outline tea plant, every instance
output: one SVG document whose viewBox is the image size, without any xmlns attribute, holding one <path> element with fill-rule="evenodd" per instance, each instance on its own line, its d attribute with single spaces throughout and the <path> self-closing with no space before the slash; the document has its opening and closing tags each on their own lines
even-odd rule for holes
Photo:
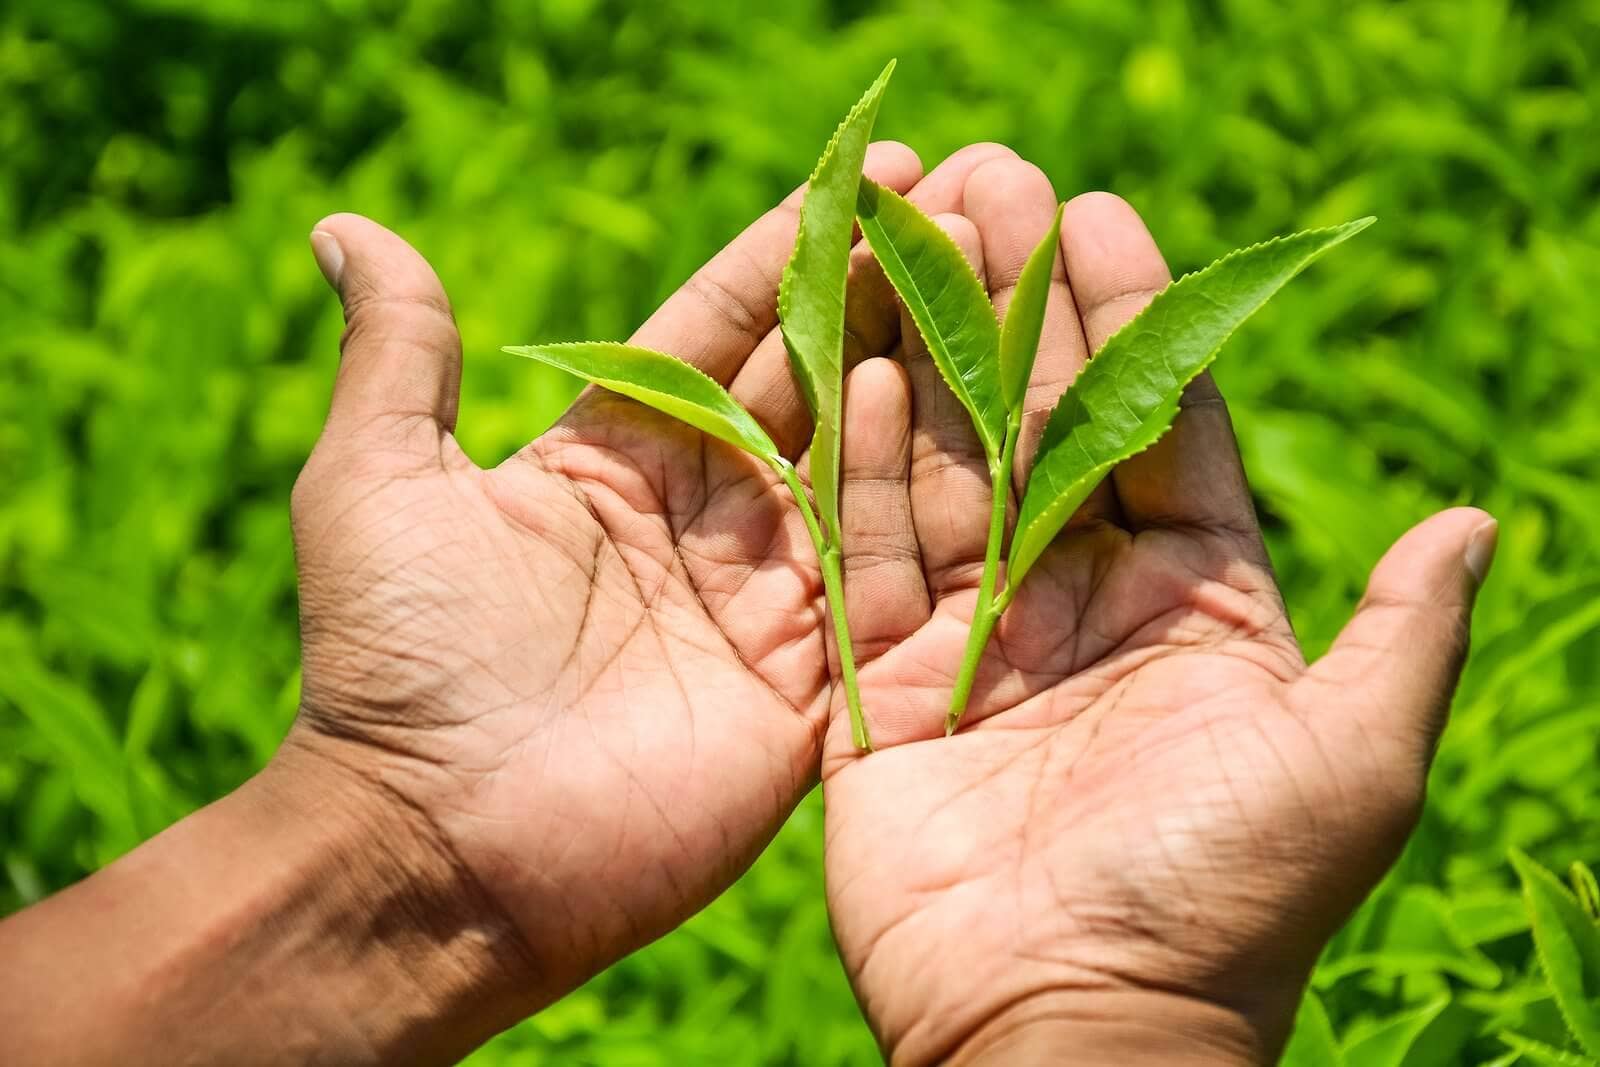
<svg viewBox="0 0 1600 1067">
<path fill-rule="evenodd" d="M 1029 572 L 1066 522 L 1114 466 L 1154 444 L 1174 422 L 1184 388 L 1209 365 L 1232 332 L 1290 279 L 1326 251 L 1371 224 L 1371 218 L 1278 238 L 1236 251 L 1170 285 L 1103 346 L 1061 398 L 1047 422 L 1022 498 L 1001 587 L 996 589 L 1010 483 L 1026 391 L 1041 332 L 1061 216 L 1060 210 L 1023 270 L 1003 325 L 997 325 L 985 288 L 952 240 L 908 200 L 863 180 L 858 207 L 863 233 L 915 322 L 937 367 L 970 415 L 988 462 L 993 498 L 990 530 L 974 619 L 949 706 L 945 731 L 953 734 L 967 704 L 986 643 Z"/>
<path fill-rule="evenodd" d="M 1600 929 L 1596 920 L 1593 873 L 1582 862 L 1574 862 L 1570 874 L 1573 891 L 1562 885 L 1555 875 L 1517 849 L 1511 850 L 1511 862 L 1519 875 L 1538 960 L 1566 1033 L 1531 1035 L 1509 1030 L 1500 1032 L 1500 1039 L 1529 1062 L 1537 1064 L 1592 1065 L 1600 1062 Z M 1550 1044 L 1550 1037 L 1562 1041 L 1566 1048 Z"/>
<path fill-rule="evenodd" d="M 861 708 L 852 647 L 844 605 L 842 577 L 842 531 L 839 514 L 845 291 L 857 188 L 880 99 L 894 66 L 892 60 L 839 126 L 812 173 L 803 199 L 794 251 L 783 272 L 777 300 L 781 329 L 793 371 L 812 415 L 814 427 L 810 450 L 810 479 L 816 502 L 814 510 L 797 472 L 756 421 L 720 384 L 673 356 L 638 347 L 604 342 L 509 347 L 504 350 L 546 363 L 651 406 L 754 455 L 772 467 L 796 499 L 821 565 L 828 610 L 834 625 L 854 744 L 861 750 L 871 749 L 870 737 Z"/>
<path fill-rule="evenodd" d="M 1042 331 L 1062 209 L 1029 257 L 1003 324 L 996 320 L 985 288 L 950 237 L 906 199 L 862 176 L 861 170 L 881 96 L 894 67 L 892 60 L 839 126 L 807 183 L 794 249 L 778 288 L 778 318 L 793 372 L 813 418 L 810 470 L 814 509 L 795 469 L 757 422 L 720 384 L 669 354 L 612 342 L 586 342 L 506 348 L 647 404 L 758 457 L 773 469 L 795 497 L 820 562 L 856 748 L 872 747 L 861 705 L 842 589 L 842 530 L 839 513 L 845 291 L 852 224 L 855 220 L 914 321 L 940 373 L 968 412 L 987 459 L 992 489 L 991 519 L 977 608 L 947 714 L 946 733 L 957 729 L 990 635 L 1027 574 L 1076 509 L 1114 466 L 1156 443 L 1176 418 L 1182 391 L 1214 358 L 1229 335 L 1287 281 L 1328 249 L 1369 225 L 1371 218 L 1276 239 L 1232 253 L 1171 285 L 1103 347 L 1051 413 L 1024 491 L 1001 588 L 997 588 L 1010 482 L 1028 385 Z"/>
</svg>

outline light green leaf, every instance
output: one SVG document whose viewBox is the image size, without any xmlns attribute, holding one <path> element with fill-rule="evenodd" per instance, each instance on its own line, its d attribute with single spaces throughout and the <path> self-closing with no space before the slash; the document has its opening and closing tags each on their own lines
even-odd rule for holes
<svg viewBox="0 0 1600 1067">
<path fill-rule="evenodd" d="M 1003 401 L 1008 411 L 1014 411 L 1022 404 L 1035 360 L 1044 320 L 1052 270 L 1059 245 L 1059 235 L 1064 204 L 1058 206 L 1050 227 L 1031 254 L 1018 278 L 1001 331 L 999 346 L 999 377 Z"/>
<path fill-rule="evenodd" d="M 1183 388 L 1207 366 L 1237 327 L 1287 282 L 1320 255 L 1372 223 L 1368 218 L 1331 228 L 1307 231 L 1238 250 L 1167 287 L 1148 307 L 1107 341 L 1060 401 L 1047 424 L 1021 506 L 1007 572 L 1007 593 L 1012 592 L 1076 509 L 1115 465 L 1156 443 L 1174 420 Z"/>
<path fill-rule="evenodd" d="M 1315 992 L 1307 990 L 1302 999 L 1290 1038 L 1280 1059 L 1280 1067 L 1345 1067 L 1345 1060 L 1325 1007 Z"/>
<path fill-rule="evenodd" d="M 1353 973 L 1368 972 L 1389 976 L 1445 974 L 1483 990 L 1498 987 L 1503 977 L 1498 966 L 1455 927 L 1448 899 L 1436 889 L 1421 885 L 1408 885 L 1384 896 L 1378 907 L 1378 913 L 1361 942 L 1334 958 L 1325 960 L 1316 975 L 1317 988 L 1328 989 Z"/>
<path fill-rule="evenodd" d="M 894 67 L 892 60 L 839 126 L 810 177 L 801 209 L 794 251 L 783 272 L 779 289 L 779 316 L 782 333 L 796 377 L 813 415 L 814 431 L 810 456 L 812 485 L 818 510 L 831 537 L 837 536 L 840 445 L 842 414 L 844 318 L 847 273 L 858 184 L 881 97 Z"/>
<path fill-rule="evenodd" d="M 1592 870 L 1581 861 L 1573 861 L 1569 868 L 1569 882 L 1584 911 L 1590 919 L 1600 921 L 1600 887 Z"/>
<path fill-rule="evenodd" d="M 774 464 L 780 457 L 776 446 L 757 422 L 720 384 L 690 365 L 668 354 L 614 342 L 580 342 L 572 343 L 505 347 L 504 351 L 545 363 L 652 407 Z"/>
<path fill-rule="evenodd" d="M 1512 849 L 1510 858 L 1522 881 L 1525 903 L 1530 914 L 1538 956 L 1568 1029 L 1590 1055 L 1600 1056 L 1600 931 L 1579 902 L 1554 875 L 1519 850 Z"/>
<path fill-rule="evenodd" d="M 126 785 L 126 760 L 100 704 L 90 693 L 75 682 L 44 667 L 24 648 L 4 648 L 5 671 L 0 671 L 0 714 L 10 705 L 59 756 L 61 765 L 70 772 L 75 793 L 103 822 L 113 854 L 132 846 L 140 839 L 132 817 Z"/>
<path fill-rule="evenodd" d="M 863 180 L 856 210 L 863 234 L 917 326 L 939 371 L 969 414 L 991 464 L 998 460 L 1004 436 L 1007 410 L 1000 388 L 997 354 L 1000 344 L 1000 328 L 987 292 L 958 246 L 939 226 L 908 201 L 885 187 Z"/>
<path fill-rule="evenodd" d="M 1589 1056 L 1555 1047 L 1529 1037 L 1505 1030 L 1498 1035 L 1499 1039 L 1514 1050 L 1516 1054 L 1514 1062 L 1523 1062 L 1541 1067 L 1600 1067 L 1600 1062 Z"/>
<path fill-rule="evenodd" d="M 1459 1054 L 1474 1029 L 1475 1015 L 1454 1005 L 1447 992 L 1419 1007 L 1352 1028 L 1343 1048 L 1346 1063 L 1363 1067 L 1452 1067 L 1461 1062 Z"/>
</svg>

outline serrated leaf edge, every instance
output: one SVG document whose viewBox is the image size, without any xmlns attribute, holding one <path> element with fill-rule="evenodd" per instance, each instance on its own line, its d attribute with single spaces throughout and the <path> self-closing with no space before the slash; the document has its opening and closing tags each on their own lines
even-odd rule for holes
<svg viewBox="0 0 1600 1067">
<path fill-rule="evenodd" d="M 807 192 L 831 159 L 845 131 L 853 122 L 857 121 L 864 110 L 880 98 L 895 67 L 897 60 L 891 59 L 877 78 L 850 109 L 838 125 L 807 179 L 806 186 Z M 780 326 L 783 318 L 782 311 L 788 302 L 792 284 L 794 256 L 792 252 L 780 276 L 778 299 Z M 794 248 L 798 249 L 805 234 L 803 202 L 797 214 L 797 224 Z M 867 180 L 863 175 L 861 180 Z"/>
<path fill-rule="evenodd" d="M 1233 250 L 1202 268 L 1186 273 L 1156 294 L 1156 298 L 1175 290 L 1186 282 L 1219 268 L 1230 260 L 1277 244 L 1321 234 L 1339 234 L 1337 239 L 1321 246 L 1294 270 L 1295 275 L 1316 258 L 1376 222 L 1376 216 L 1366 216 L 1337 226 L 1312 228 L 1285 235 L 1280 235 Z M 1179 397 L 1181 401 L 1182 389 L 1207 369 L 1232 337 L 1265 301 L 1263 301 L 1230 330 L 1223 335 L 1190 377 L 1179 383 Z M 1181 403 L 1174 403 L 1172 419 L 1164 429 L 1142 447 L 1109 464 L 1095 467 L 1089 472 L 1089 476 L 1099 475 L 1103 479 L 1104 473 L 1152 447 L 1167 434 L 1181 409 Z M 1148 305 L 1105 340 L 1096 352 L 1104 351 L 1117 337 L 1133 328 L 1148 310 Z M 1019 579 L 1013 573 L 1015 555 L 1008 553 L 1007 582 L 1008 591 Z M 1025 484 L 1023 495 L 1025 501 L 1028 488 Z M 1013 534 L 1013 546 L 1018 542 Z"/>
<path fill-rule="evenodd" d="M 1182 408 L 1180 390 L 1180 400 L 1173 405 L 1173 415 L 1155 436 L 1143 445 L 1122 455 L 1119 459 L 1091 468 L 1076 484 L 1091 480 L 1098 483 L 1115 467 L 1151 449 L 1163 439 L 1171 430 Z M 1021 572 L 1020 577 L 1015 570 L 1015 551 L 1007 553 L 1006 588 L 1006 597 L 1012 597 L 1014 588 L 1038 560 L 1038 555 Z M 1017 531 L 1013 531 L 1012 549 L 1019 543 Z M 1040 516 L 1051 513 L 1051 506 L 1047 506 Z M 1022 498 L 1025 501 L 1028 487 L 1025 483 Z M 1214 352 L 1202 369 L 1216 356 Z"/>
<path fill-rule="evenodd" d="M 1571 1037 L 1577 1041 L 1589 1055 L 1600 1055 L 1596 1049 L 1591 1048 L 1580 1033 L 1562 996 L 1556 994 L 1552 972 L 1542 940 L 1538 935 L 1538 924 L 1528 887 L 1530 880 L 1542 878 L 1548 881 L 1558 892 L 1573 896 L 1554 874 L 1519 849 L 1511 848 L 1510 860 L 1519 877 L 1525 906 L 1528 910 L 1535 949 L 1542 970 L 1551 988 L 1552 997 Z M 1573 898 L 1581 912 L 1581 905 Z"/>
<path fill-rule="evenodd" d="M 1532 1053 L 1547 1057 L 1551 1060 L 1569 1067 L 1600 1067 L 1600 1061 L 1586 1055 L 1555 1047 L 1544 1042 L 1510 1030 L 1501 1030 L 1496 1035 L 1497 1039 L 1517 1053 L 1519 1057 Z"/>
<path fill-rule="evenodd" d="M 1195 278 L 1218 268 L 1233 259 L 1275 245 L 1316 235 L 1337 233 L 1342 230 L 1347 231 L 1336 240 L 1319 248 L 1315 255 L 1320 255 L 1367 228 L 1377 221 L 1375 216 L 1364 217 L 1334 226 L 1310 228 L 1276 236 L 1232 250 L 1203 267 L 1185 273 L 1158 292 L 1156 297 L 1173 290 Z M 1122 333 L 1130 329 L 1145 313 L 1141 311 L 1111 334 L 1096 351 L 1103 350 Z M 1229 331 L 1218 344 L 1218 351 L 1238 331 L 1244 320 L 1239 325 Z M 1307 263 L 1296 269 L 1304 269 Z"/>
<path fill-rule="evenodd" d="M 957 374 L 951 375 L 939 360 L 934 359 L 936 367 L 952 392 L 966 409 L 989 458 L 997 458 L 1001 442 L 994 438 L 993 428 L 984 425 L 965 381 Z M 901 202 L 911 211 L 923 217 L 937 235 L 935 239 L 943 241 L 949 248 L 955 261 L 959 262 L 966 275 L 988 299 L 987 286 L 960 248 L 941 227 L 907 199 L 889 188 L 864 177 L 861 184 L 873 186 L 877 193 Z M 996 350 L 989 356 L 997 360 L 1001 323 L 996 315 Z M 992 302 L 989 311 L 994 315 Z M 933 358 L 931 344 L 929 354 Z"/>
</svg>

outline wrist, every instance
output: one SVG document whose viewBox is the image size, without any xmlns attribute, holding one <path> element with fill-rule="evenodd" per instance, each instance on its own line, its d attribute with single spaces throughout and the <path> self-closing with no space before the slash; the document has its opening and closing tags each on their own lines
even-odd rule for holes
<svg viewBox="0 0 1600 1067">
<path fill-rule="evenodd" d="M 292 834 L 302 839 L 284 847 L 296 859 L 280 872 L 284 890 L 261 902 L 265 912 L 289 912 L 305 937 L 329 946 L 316 954 L 349 964 L 338 980 L 338 1014 L 378 1062 L 452 1061 L 496 1032 L 535 1011 L 536 965 L 520 932 L 459 860 L 442 832 L 422 810 L 385 785 L 381 774 L 361 766 L 359 747 L 327 736 L 291 734 L 267 768 L 225 803 L 238 804 L 229 820 L 266 841 Z M 311 968 L 329 974 L 326 961 Z"/>
<path fill-rule="evenodd" d="M 530 967 L 515 935 L 427 830 L 426 820 L 312 746 L 291 739 L 266 769 L 228 796 L 184 819 L 93 876 L 0 924 L 0 1057 L 5 1062 L 233 1062 L 448 1063 L 536 1007 L 526 1000 Z"/>
<path fill-rule="evenodd" d="M 1140 1067 L 1144 1064 L 1181 1065 L 1188 1067 L 1254 1067 L 1272 1062 L 1275 1052 L 1245 1017 L 1230 1009 L 1173 993 L 1110 990 L 1080 991 L 1024 1001 L 999 1014 L 962 1042 L 946 1061 L 954 1067 L 990 1067 L 1021 1063 L 1068 1062 L 1089 1065 L 1106 1064 L 1118 1067 Z"/>
</svg>

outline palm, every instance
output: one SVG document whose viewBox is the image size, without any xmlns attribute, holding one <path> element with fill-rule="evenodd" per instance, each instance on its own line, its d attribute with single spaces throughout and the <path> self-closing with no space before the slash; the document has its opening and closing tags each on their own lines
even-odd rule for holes
<svg viewBox="0 0 1600 1067">
<path fill-rule="evenodd" d="M 349 323 L 328 426 L 297 487 L 294 512 L 301 581 L 305 676 L 298 739 L 348 760 L 431 820 L 448 849 L 537 952 L 542 996 L 554 995 L 682 920 L 720 891 L 756 856 L 815 779 L 830 690 L 819 570 L 798 510 L 761 463 L 626 399 L 591 390 L 553 429 L 493 470 L 479 469 L 454 440 L 460 345 L 438 278 L 404 242 L 364 220 L 338 216 L 322 223 L 343 264 L 332 271 Z M 808 422 L 775 323 L 777 274 L 794 241 L 797 195 L 758 220 L 654 314 L 633 342 L 679 355 L 729 386 L 794 459 Z M 921 173 L 913 154 L 888 144 L 868 156 L 876 178 L 906 191 Z M 857 336 L 894 335 L 893 310 L 873 305 L 850 309 Z"/>
<path fill-rule="evenodd" d="M 876 539 L 845 562 L 850 610 L 879 636 L 859 657 L 863 704 L 881 751 L 855 759 L 836 699 L 824 760 L 829 904 L 846 969 L 884 1046 L 896 1063 L 942 1062 L 1025 1013 L 1092 1016 L 1102 1008 L 1072 1000 L 1083 993 L 1140 990 L 1236 1019 L 1242 1044 L 1264 1059 L 1282 1042 L 1305 972 L 1324 938 L 1392 857 L 1415 815 L 1428 749 L 1458 664 L 1466 578 L 1460 548 L 1486 517 L 1468 509 L 1440 516 L 1405 539 L 1373 576 L 1373 597 L 1334 652 L 1307 670 L 1269 567 L 1224 407 L 1207 377 L 1194 383 L 1171 434 L 1113 472 L 1030 574 L 992 639 L 958 735 L 943 737 L 944 714 L 974 613 L 989 512 L 988 472 L 972 429 L 904 319 L 906 379 L 857 404 L 878 417 L 846 430 L 901 442 L 881 449 L 879 498 Z M 1030 396 L 1046 410 L 1094 350 L 1169 278 L 1145 227 L 1125 203 L 1094 193 L 1066 205 L 1058 264 Z M 991 162 L 968 179 L 962 215 L 941 219 L 1002 305 L 1055 205 L 1040 172 L 1013 160 Z M 917 560 L 912 579 L 894 587 L 879 579 L 883 559 Z"/>
<path fill-rule="evenodd" d="M 477 469 L 449 442 L 436 469 L 348 485 L 326 511 L 337 523 L 318 558 L 360 596 L 329 598 L 335 613 L 308 613 L 320 631 L 376 635 L 357 643 L 308 639 L 306 703 L 312 724 L 355 717 L 414 768 L 447 768 L 443 776 L 419 772 L 418 790 L 469 867 L 494 873 L 486 881 L 533 944 L 608 942 L 626 934 L 617 924 L 636 923 L 652 934 L 700 905 L 753 858 L 812 779 L 827 691 L 815 568 L 798 514 L 771 489 L 760 465 L 632 404 L 596 395 L 524 453 L 491 472 Z M 575 928 L 539 891 L 549 883 L 616 888 L 649 903 L 644 915 L 597 908 L 601 929 Z M 325 690 L 352 678 L 364 678 L 361 709 L 332 706 Z M 464 767 L 480 781 L 464 804 L 456 785 Z M 318 570 L 308 575 L 308 604 L 316 604 Z M 567 832 L 552 832 L 552 815 L 566 822 Z M 526 818 L 530 805 L 542 805 L 540 821 Z M 582 848 L 569 834 L 581 822 Z M 704 832 L 709 812 L 719 832 Z M 389 706 L 406 712 L 386 722 Z"/>
<path fill-rule="evenodd" d="M 959 1040 L 1017 1003 L 1066 989 L 1139 985 L 1209 997 L 1220 974 L 1237 977 L 1241 963 L 1293 1001 L 1302 969 L 1376 856 L 1318 886 L 1319 900 L 1304 900 L 1305 882 L 1272 875 L 1297 861 L 1288 846 L 1312 833 L 1351 831 L 1316 816 L 1343 787 L 1368 780 L 1361 769 L 1324 760 L 1294 709 L 1293 683 L 1304 667 L 1267 573 L 1224 534 L 1168 528 L 1134 535 L 1097 523 L 1065 536 L 1026 587 L 997 635 L 991 684 L 974 697 L 973 724 L 955 738 L 915 741 L 839 767 L 828 779 L 830 906 L 845 963 L 883 1040 L 913 1061 L 943 1057 Z M 911 663 L 958 663 L 972 598 L 952 596 L 928 624 L 870 667 L 873 679 Z M 942 708 L 931 702 L 923 717 L 936 730 Z M 962 976 L 960 982 L 920 980 L 933 974 Z"/>
</svg>

